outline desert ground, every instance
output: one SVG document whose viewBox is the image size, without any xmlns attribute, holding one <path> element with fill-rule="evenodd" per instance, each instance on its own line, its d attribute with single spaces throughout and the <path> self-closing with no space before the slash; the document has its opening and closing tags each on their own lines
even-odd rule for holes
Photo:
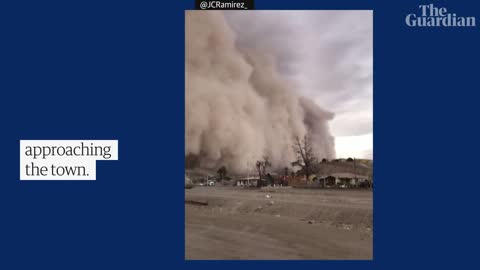
<svg viewBox="0 0 480 270">
<path fill-rule="evenodd" d="M 248 189 L 237 187 L 205 187 L 198 186 L 185 190 L 185 256 L 187 260 L 217 259 L 262 260 L 275 259 L 273 260 L 306 259 L 321 260 L 352 259 L 369 260 L 373 258 L 372 190 L 362 190 L 313 189 L 279 188 Z"/>
</svg>

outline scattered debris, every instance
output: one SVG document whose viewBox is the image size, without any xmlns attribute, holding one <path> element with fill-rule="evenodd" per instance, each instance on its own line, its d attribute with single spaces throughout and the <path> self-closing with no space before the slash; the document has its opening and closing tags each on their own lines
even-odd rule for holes
<svg viewBox="0 0 480 270">
<path fill-rule="evenodd" d="M 268 193 L 265 197 L 268 199 L 273 198 L 271 197 L 274 197 L 269 194 Z"/>
<path fill-rule="evenodd" d="M 207 204 L 208 206 L 208 201 L 191 200 L 187 200 L 186 198 L 185 203 L 187 204 L 202 205 L 206 206 Z"/>
<path fill-rule="evenodd" d="M 256 207 L 254 211 L 257 212 L 263 210 L 263 207 L 262 206 L 258 206 L 257 209 Z"/>
<path fill-rule="evenodd" d="M 341 228 L 345 230 L 348 230 L 349 231 L 353 229 L 353 225 L 343 224 L 341 224 Z"/>
</svg>

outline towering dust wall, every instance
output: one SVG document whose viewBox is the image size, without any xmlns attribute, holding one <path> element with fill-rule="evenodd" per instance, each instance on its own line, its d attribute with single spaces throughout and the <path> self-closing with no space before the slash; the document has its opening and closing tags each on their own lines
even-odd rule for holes
<svg viewBox="0 0 480 270">
<path fill-rule="evenodd" d="M 299 96 L 293 86 L 276 71 L 274 58 L 265 52 L 254 51 L 247 48 L 237 49 L 235 35 L 229 27 L 220 11 L 187 11 L 186 16 L 186 34 L 185 77 L 186 81 L 185 100 L 185 154 L 188 165 L 206 169 L 215 169 L 225 164 L 229 171 L 241 172 L 252 168 L 256 160 L 268 155 L 274 167 L 286 166 L 295 159 L 292 144 L 294 137 L 308 134 L 312 140 L 313 146 L 319 158 L 331 158 L 335 156 L 334 147 L 334 140 L 328 129 L 328 120 L 333 119 L 333 114 L 320 108 L 306 97 Z"/>
</svg>

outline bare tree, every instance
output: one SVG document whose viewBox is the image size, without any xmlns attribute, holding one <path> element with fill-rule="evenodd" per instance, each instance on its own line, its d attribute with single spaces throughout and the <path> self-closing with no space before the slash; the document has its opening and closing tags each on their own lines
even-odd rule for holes
<svg viewBox="0 0 480 270">
<path fill-rule="evenodd" d="M 297 136 L 294 141 L 293 148 L 297 156 L 297 160 L 291 163 L 293 167 L 300 167 L 307 180 L 308 180 L 310 175 L 314 172 L 315 168 L 317 165 L 318 161 L 314 154 L 310 138 L 306 135 L 301 139 Z"/>
<path fill-rule="evenodd" d="M 225 166 L 221 166 L 223 167 L 219 168 L 217 172 L 219 175 L 220 180 L 221 180 L 225 179 L 227 174 L 227 170 Z"/>
<path fill-rule="evenodd" d="M 259 180 L 257 185 L 260 186 L 261 181 L 264 177 L 266 173 L 267 168 L 272 166 L 271 165 L 271 164 L 268 157 L 264 155 L 263 160 L 258 160 L 256 163 L 257 173 L 258 171 L 259 176 Z"/>
</svg>

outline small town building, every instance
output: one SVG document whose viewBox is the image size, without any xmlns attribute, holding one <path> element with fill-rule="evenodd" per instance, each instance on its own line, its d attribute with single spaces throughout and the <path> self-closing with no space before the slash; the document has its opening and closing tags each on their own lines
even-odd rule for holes
<svg viewBox="0 0 480 270">
<path fill-rule="evenodd" d="M 258 177 L 241 177 L 243 178 L 239 178 L 235 179 L 235 185 L 238 186 L 257 186 L 259 179 Z"/>
</svg>

